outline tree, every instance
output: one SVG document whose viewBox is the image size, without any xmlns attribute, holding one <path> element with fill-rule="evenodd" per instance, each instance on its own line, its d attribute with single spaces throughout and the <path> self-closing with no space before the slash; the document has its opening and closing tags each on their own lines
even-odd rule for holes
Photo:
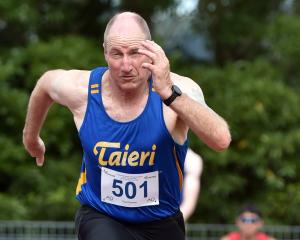
<svg viewBox="0 0 300 240">
<path fill-rule="evenodd" d="M 274 15 L 276 15 L 283 0 L 268 0 L 264 1 L 236 0 L 227 1 L 221 0 L 200 0 L 198 6 L 198 15 L 195 19 L 195 26 L 196 30 L 203 33 L 207 33 L 211 42 L 211 48 L 215 51 L 216 63 L 223 65 L 227 60 L 252 59 L 263 52 L 263 38 L 267 27 L 272 21 Z"/>
<path fill-rule="evenodd" d="M 9 1 L 1 1 L 0 6 L 1 20 L 0 33 L 1 35 L 0 40 L 1 46 L 23 46 L 29 43 L 38 41 L 39 39 L 46 40 L 54 36 L 70 34 L 81 34 L 85 36 L 96 38 L 102 41 L 102 36 L 105 25 L 113 10 L 113 1 L 99 1 L 91 0 L 81 1 L 63 0 L 59 1 L 55 0 L 28 0 L 20 2 L 16 0 Z"/>
<path fill-rule="evenodd" d="M 300 37 L 300 33 L 298 30 L 300 27 L 300 16 L 288 15 L 279 15 L 274 21 L 268 28 L 266 33 L 265 40 L 268 50 L 268 56 L 276 67 L 281 70 L 284 76 L 284 80 L 292 87 L 296 88 L 300 93 L 300 83 L 299 85 L 300 71 L 299 67 L 300 65 L 300 50 L 299 45 Z"/>
</svg>

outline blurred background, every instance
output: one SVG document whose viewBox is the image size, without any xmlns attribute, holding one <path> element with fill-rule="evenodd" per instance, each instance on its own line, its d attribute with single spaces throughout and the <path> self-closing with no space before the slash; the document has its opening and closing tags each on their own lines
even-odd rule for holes
<svg viewBox="0 0 300 240">
<path fill-rule="evenodd" d="M 300 225 L 300 80 L 300 1 L 292 0 L 161 0 L 143 1 L 121 0 L 11 0 L 0 2 L 0 189 L 0 220 L 41 220 L 72 221 L 78 204 L 74 196 L 80 169 L 82 152 L 72 117 L 69 111 L 57 105 L 52 107 L 41 134 L 47 148 L 45 165 L 41 168 L 36 167 L 35 162 L 25 151 L 22 144 L 22 132 L 29 96 L 37 80 L 45 70 L 60 68 L 67 69 L 91 69 L 104 63 L 102 44 L 104 27 L 111 16 L 118 11 L 129 10 L 141 14 L 149 23 L 154 39 L 165 49 L 170 61 L 172 71 L 189 77 L 198 82 L 204 93 L 207 104 L 227 120 L 231 128 L 232 142 L 230 149 L 220 154 L 212 151 L 190 134 L 190 145 L 204 160 L 201 192 L 196 211 L 189 223 L 233 223 L 238 208 L 245 202 L 254 202 L 261 208 L 266 224 Z"/>
</svg>

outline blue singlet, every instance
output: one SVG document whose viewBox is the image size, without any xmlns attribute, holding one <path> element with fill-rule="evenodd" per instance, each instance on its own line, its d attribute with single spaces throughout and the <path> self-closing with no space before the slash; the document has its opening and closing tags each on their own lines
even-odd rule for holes
<svg viewBox="0 0 300 240">
<path fill-rule="evenodd" d="M 81 172 L 76 192 L 76 198 L 84 205 L 88 205 L 108 215 L 120 220 L 134 223 L 147 222 L 164 218 L 172 215 L 178 212 L 182 194 L 183 169 L 185 156 L 187 151 L 187 141 L 182 145 L 175 143 L 166 127 L 163 116 L 163 107 L 161 98 L 152 88 L 152 79 L 149 83 L 149 96 L 144 110 L 137 118 L 128 122 L 118 122 L 109 117 L 104 108 L 101 95 L 101 85 L 102 77 L 107 68 L 99 67 L 91 71 L 89 85 L 88 102 L 84 120 L 80 130 L 79 135 L 84 152 L 82 162 Z"/>
</svg>

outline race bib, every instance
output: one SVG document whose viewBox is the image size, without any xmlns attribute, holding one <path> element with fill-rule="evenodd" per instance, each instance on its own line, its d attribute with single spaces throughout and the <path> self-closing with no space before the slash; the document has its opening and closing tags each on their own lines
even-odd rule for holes
<svg viewBox="0 0 300 240">
<path fill-rule="evenodd" d="M 158 171 L 148 173 L 136 174 L 129 174 L 116 171 L 103 167 L 101 167 L 101 200 L 104 202 L 120 206 L 129 207 L 139 207 L 144 206 L 159 205 L 159 190 Z"/>
</svg>

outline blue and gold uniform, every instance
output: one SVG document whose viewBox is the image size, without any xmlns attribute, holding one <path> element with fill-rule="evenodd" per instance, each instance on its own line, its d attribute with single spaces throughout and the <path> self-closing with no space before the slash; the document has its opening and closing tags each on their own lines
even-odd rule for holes
<svg viewBox="0 0 300 240">
<path fill-rule="evenodd" d="M 84 120 L 79 133 L 83 149 L 83 156 L 81 173 L 76 192 L 76 197 L 82 205 L 87 205 L 103 213 L 123 221 L 136 223 L 153 221 L 171 216 L 178 212 L 182 194 L 183 171 L 184 161 L 187 149 L 187 142 L 182 145 L 175 143 L 166 127 L 163 116 L 163 107 L 161 98 L 152 88 L 152 81 L 149 81 L 149 95 L 147 103 L 142 113 L 132 121 L 124 122 L 118 122 L 109 117 L 104 108 L 101 95 L 101 85 L 102 77 L 107 68 L 101 66 L 91 71 L 89 86 L 88 102 Z"/>
</svg>

